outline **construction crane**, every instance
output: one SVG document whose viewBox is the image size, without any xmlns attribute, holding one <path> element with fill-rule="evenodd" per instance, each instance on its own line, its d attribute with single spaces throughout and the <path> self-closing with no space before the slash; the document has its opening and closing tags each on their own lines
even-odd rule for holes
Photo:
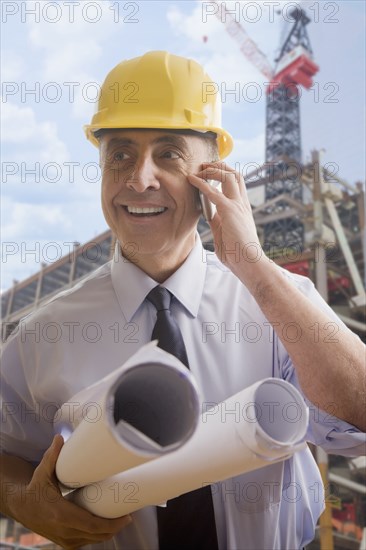
<svg viewBox="0 0 366 550">
<path fill-rule="evenodd" d="M 312 78 L 320 68 L 313 62 L 313 55 L 306 27 L 310 20 L 303 10 L 298 5 L 288 14 L 294 22 L 282 45 L 274 68 L 260 49 L 237 20 L 233 13 L 226 8 L 226 3 L 213 0 L 214 12 L 217 17 L 225 26 L 228 33 L 238 44 L 243 55 L 263 74 L 267 81 L 266 128 L 266 163 L 270 168 L 272 176 L 265 182 L 265 200 L 269 201 L 284 193 L 301 203 L 303 186 L 300 180 L 287 177 L 287 169 L 289 162 L 301 163 L 301 153 L 300 109 L 299 102 L 300 96 L 299 87 L 310 88 L 313 83 Z M 265 246 L 269 248 L 292 246 L 302 246 L 304 238 L 303 224 L 298 218 L 284 217 L 283 219 L 270 222 L 264 226 L 264 236 Z M 268 214 L 288 208 L 288 203 L 278 200 L 273 207 L 268 210 Z"/>
</svg>

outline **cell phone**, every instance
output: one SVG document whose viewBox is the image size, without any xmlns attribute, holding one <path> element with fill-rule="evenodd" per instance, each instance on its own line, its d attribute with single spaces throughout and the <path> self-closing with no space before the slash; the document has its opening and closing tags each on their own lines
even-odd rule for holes
<svg viewBox="0 0 366 550">
<path fill-rule="evenodd" d="M 199 199 L 203 216 L 204 217 L 206 221 L 210 221 L 214 217 L 216 210 L 216 208 L 214 204 L 200 191 L 199 192 Z M 214 180 L 207 180 L 208 183 L 212 186 L 219 188 L 218 182 Z"/>
</svg>

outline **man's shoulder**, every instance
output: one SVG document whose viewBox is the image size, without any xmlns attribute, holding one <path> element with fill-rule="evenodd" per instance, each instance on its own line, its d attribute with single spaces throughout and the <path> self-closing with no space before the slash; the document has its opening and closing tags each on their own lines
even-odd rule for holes
<svg viewBox="0 0 366 550">
<path fill-rule="evenodd" d="M 248 289 L 228 267 L 222 263 L 217 255 L 213 252 L 205 251 L 206 253 L 203 259 L 207 265 L 205 287 L 205 291 L 209 293 L 219 293 L 221 297 L 225 294 L 235 295 L 237 300 L 240 296 L 246 301 L 252 298 Z M 317 294 L 313 282 L 307 277 L 291 272 L 280 266 L 276 266 L 278 270 L 282 273 L 283 277 L 288 279 L 290 283 L 301 291 L 306 296 L 315 298 Z"/>
<path fill-rule="evenodd" d="M 72 287 L 62 291 L 41 304 L 39 308 L 22 319 L 21 322 L 27 324 L 37 322 L 49 322 L 50 320 L 61 319 L 69 316 L 71 321 L 77 318 L 83 312 L 93 310 L 97 310 L 101 302 L 105 300 L 106 295 L 113 293 L 113 288 L 111 280 L 111 262 L 108 262 L 91 273 L 82 279 Z"/>
</svg>

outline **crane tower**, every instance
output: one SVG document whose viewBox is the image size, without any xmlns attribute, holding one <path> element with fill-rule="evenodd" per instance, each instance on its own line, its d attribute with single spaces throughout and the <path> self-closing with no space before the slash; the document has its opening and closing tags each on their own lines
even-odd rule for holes
<svg viewBox="0 0 366 550">
<path fill-rule="evenodd" d="M 312 78 L 318 70 L 318 66 L 313 62 L 312 51 L 306 28 L 310 20 L 301 8 L 297 7 L 291 11 L 290 15 L 294 22 L 289 33 L 281 47 L 280 53 L 278 57 L 274 76 L 268 88 L 266 111 L 266 163 L 271 165 L 272 176 L 265 186 L 265 200 L 269 201 L 284 193 L 293 199 L 302 202 L 303 198 L 302 194 L 303 186 L 299 178 L 288 178 L 288 172 L 289 164 L 302 162 L 300 114 L 300 99 L 301 91 L 300 86 L 309 89 L 312 84 Z M 264 226 L 264 239 L 266 246 L 281 248 L 288 246 L 302 246 L 304 238 L 303 223 L 297 218 L 290 217 L 270 222 Z M 280 211 L 286 208 L 286 203 L 282 201 L 277 201 L 275 207 L 271 208 L 271 213 Z"/>
<path fill-rule="evenodd" d="M 312 76 L 319 70 L 312 59 L 312 51 L 306 28 L 310 20 L 301 8 L 295 8 L 290 14 L 294 21 L 293 25 L 281 48 L 280 54 L 276 60 L 277 64 L 274 76 L 268 88 L 266 120 L 266 162 L 276 161 L 282 154 L 294 160 L 301 163 L 301 141 L 299 103 L 300 95 L 298 85 L 309 89 L 312 84 Z"/>
<path fill-rule="evenodd" d="M 299 7 L 295 7 L 289 14 L 293 22 L 290 31 L 281 46 L 274 70 L 265 55 L 257 46 L 231 12 L 226 9 L 225 2 L 212 1 L 216 8 L 215 14 L 225 25 L 227 31 L 238 43 L 243 54 L 267 78 L 266 131 L 266 162 L 267 170 L 265 188 L 265 202 L 273 200 L 273 205 L 268 208 L 268 215 L 288 209 L 288 202 L 275 199 L 284 194 L 297 201 L 302 202 L 302 185 L 299 180 L 287 176 L 289 164 L 301 163 L 300 98 L 300 86 L 309 89 L 312 85 L 312 78 L 319 69 L 314 62 L 310 43 L 306 28 L 310 20 L 304 11 Z M 283 248 L 287 246 L 303 245 L 303 225 L 299 219 L 284 216 L 264 225 L 264 245 L 269 247 Z"/>
</svg>

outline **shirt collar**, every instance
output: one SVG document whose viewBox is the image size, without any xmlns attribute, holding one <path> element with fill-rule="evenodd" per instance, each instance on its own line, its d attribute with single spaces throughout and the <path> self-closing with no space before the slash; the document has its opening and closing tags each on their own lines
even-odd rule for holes
<svg viewBox="0 0 366 550">
<path fill-rule="evenodd" d="M 122 256 L 121 249 L 117 241 L 111 266 L 111 273 L 112 283 L 120 306 L 126 320 L 130 322 L 132 318 L 148 294 L 158 283 L 150 277 L 136 265 L 130 262 Z M 196 233 L 195 245 L 185 261 L 180 268 L 169 277 L 163 284 L 188 311 L 193 317 L 197 317 L 203 291 L 206 273 L 206 255 L 204 250 L 198 233 Z"/>
</svg>

